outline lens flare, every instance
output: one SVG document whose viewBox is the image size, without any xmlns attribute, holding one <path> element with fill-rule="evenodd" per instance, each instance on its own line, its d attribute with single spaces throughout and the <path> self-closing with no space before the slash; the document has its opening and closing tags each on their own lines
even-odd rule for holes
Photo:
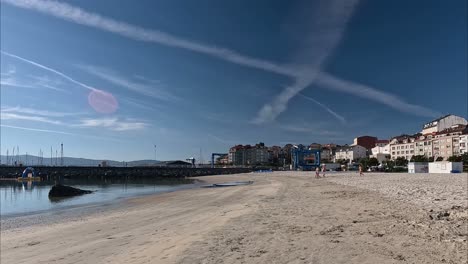
<svg viewBox="0 0 468 264">
<path fill-rule="evenodd" d="M 118 106 L 118 102 L 114 96 L 110 93 L 100 90 L 93 90 L 89 93 L 88 98 L 88 102 L 89 104 L 96 112 L 106 114 L 114 113 L 117 110 Z"/>
</svg>

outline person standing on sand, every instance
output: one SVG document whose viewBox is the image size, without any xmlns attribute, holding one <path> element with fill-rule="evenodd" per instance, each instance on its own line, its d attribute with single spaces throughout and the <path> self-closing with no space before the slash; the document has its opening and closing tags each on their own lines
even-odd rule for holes
<svg viewBox="0 0 468 264">
<path fill-rule="evenodd" d="M 324 164 L 322 164 L 322 173 L 323 173 L 322 177 L 325 177 L 326 165 Z"/>
<path fill-rule="evenodd" d="M 359 166 L 359 172 L 360 176 L 361 176 L 365 175 L 363 173 L 363 169 L 361 163 Z"/>
<path fill-rule="evenodd" d="M 317 165 L 315 172 L 315 178 L 320 178 L 320 174 L 319 176 L 320 171 L 318 166 Z"/>
</svg>

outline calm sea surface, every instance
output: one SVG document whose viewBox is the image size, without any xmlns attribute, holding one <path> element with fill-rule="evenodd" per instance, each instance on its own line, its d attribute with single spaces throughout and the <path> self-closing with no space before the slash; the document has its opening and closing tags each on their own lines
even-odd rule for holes
<svg viewBox="0 0 468 264">
<path fill-rule="evenodd" d="M 53 184 L 52 182 L 28 182 L 6 181 L 0 181 L 0 216 L 35 213 L 41 211 L 66 209 L 71 207 L 91 204 L 111 202 L 120 199 L 134 196 L 167 192 L 193 187 L 195 185 L 189 180 L 166 180 L 162 181 L 154 180 L 147 180 L 135 182 L 98 181 L 80 180 L 69 180 L 65 179 L 60 183 L 82 189 L 96 191 L 93 193 L 75 197 L 56 200 L 49 199 L 48 194 Z"/>
</svg>

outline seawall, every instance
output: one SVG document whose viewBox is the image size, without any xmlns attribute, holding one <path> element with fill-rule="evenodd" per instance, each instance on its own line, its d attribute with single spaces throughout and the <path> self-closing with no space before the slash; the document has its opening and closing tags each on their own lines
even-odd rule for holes
<svg viewBox="0 0 468 264">
<path fill-rule="evenodd" d="M 61 167 L 35 166 L 34 168 L 40 177 L 44 179 L 68 178 L 75 179 L 128 179 L 151 178 L 180 178 L 200 176 L 245 173 L 252 172 L 253 168 L 180 168 L 158 167 L 89 167 L 67 166 Z M 0 178 L 20 178 L 25 167 L 4 166 L 0 168 Z"/>
</svg>

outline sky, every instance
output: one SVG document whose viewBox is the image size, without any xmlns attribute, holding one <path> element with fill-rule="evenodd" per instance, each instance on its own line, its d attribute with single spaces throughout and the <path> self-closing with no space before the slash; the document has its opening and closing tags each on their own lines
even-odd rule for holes
<svg viewBox="0 0 468 264">
<path fill-rule="evenodd" d="M 467 3 L 463 0 L 441 1 L 435 0 L 402 1 L 330 0 L 299 1 L 247 0 L 225 1 L 206 0 L 194 1 L 167 0 L 155 1 L 87 1 L 1 0 L 1 113 L 1 155 L 19 145 L 21 153 L 38 154 L 40 149 L 46 154 L 64 145 L 64 156 L 119 160 L 157 159 L 163 160 L 192 158 L 208 160 L 212 152 L 227 153 L 232 145 L 263 142 L 267 145 L 326 143 L 347 144 L 359 135 L 371 135 L 383 139 L 402 134 L 419 132 L 423 124 L 442 115 L 451 114 L 467 117 Z"/>
</svg>

